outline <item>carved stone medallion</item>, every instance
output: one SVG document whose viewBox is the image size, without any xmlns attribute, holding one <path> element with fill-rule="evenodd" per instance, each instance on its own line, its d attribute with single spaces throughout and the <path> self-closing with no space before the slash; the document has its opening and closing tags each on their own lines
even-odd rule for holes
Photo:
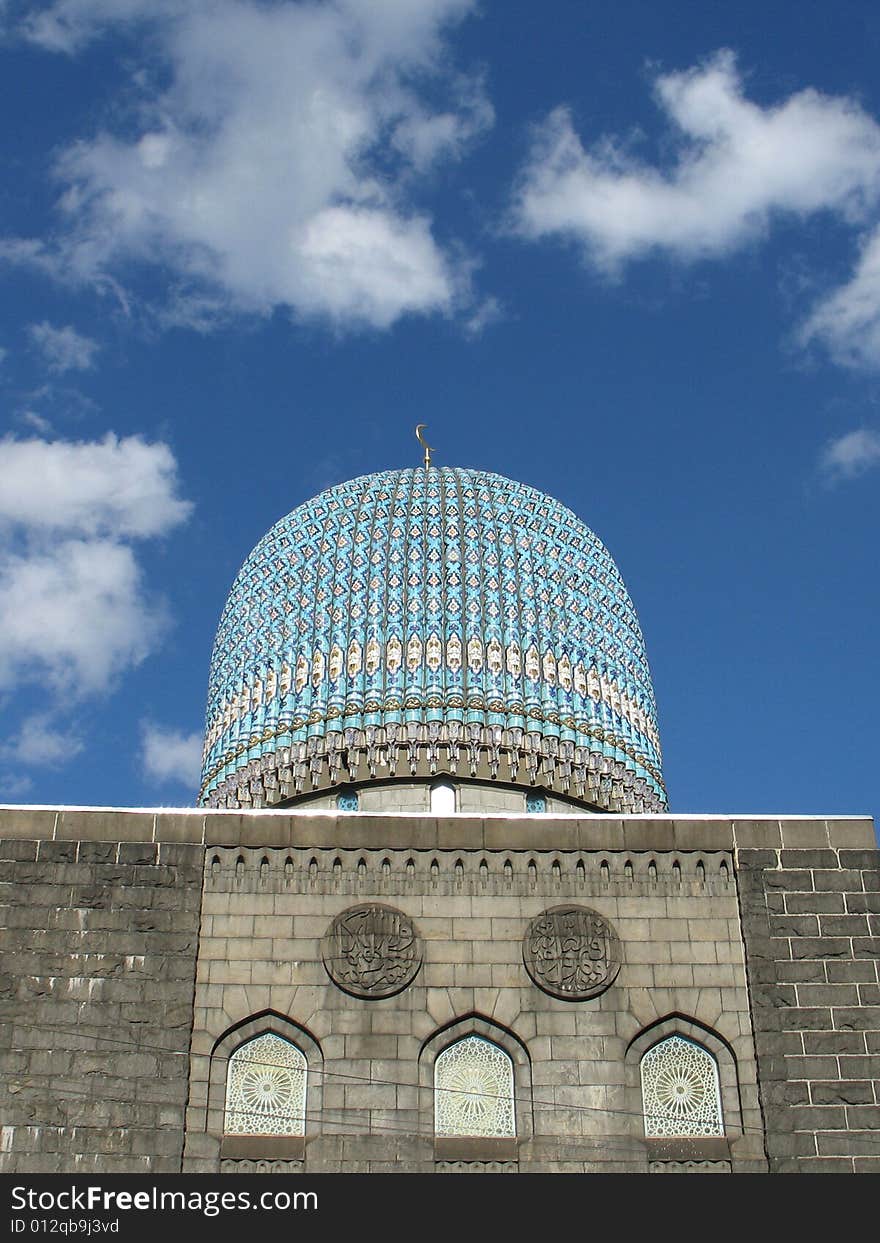
<svg viewBox="0 0 880 1243">
<path fill-rule="evenodd" d="M 567 1000 L 586 1000 L 603 992 L 613 983 L 619 971 L 621 959 L 619 939 L 610 921 L 592 910 L 579 906 L 560 906 L 544 911 L 530 922 L 523 941 L 523 958 L 527 972 L 536 985 L 551 996 Z"/>
<path fill-rule="evenodd" d="M 355 996 L 370 999 L 386 997 L 399 992 L 409 985 L 416 976 L 422 961 L 421 943 L 410 919 L 399 910 L 379 904 L 366 904 L 347 909 L 334 919 L 322 941 L 322 957 L 329 976 L 342 990 Z"/>
</svg>

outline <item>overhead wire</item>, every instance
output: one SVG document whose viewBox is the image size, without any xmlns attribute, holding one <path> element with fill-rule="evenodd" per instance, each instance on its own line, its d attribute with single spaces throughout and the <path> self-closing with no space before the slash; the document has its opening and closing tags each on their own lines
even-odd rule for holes
<svg viewBox="0 0 880 1243">
<path fill-rule="evenodd" d="M 507 1097 L 513 1105 L 548 1112 L 552 1111 L 574 1113 L 599 1114 L 631 1120 L 657 1116 L 643 1111 L 570 1103 L 565 1104 L 515 1092 Z M 350 1072 L 329 1070 L 322 1066 L 308 1066 L 306 1074 L 366 1086 L 420 1089 L 419 1083 L 359 1075 Z M 102 1040 L 144 1052 L 154 1052 L 189 1058 L 190 1054 L 102 1033 L 74 1033 L 82 1039 Z M 315 1121 L 355 1127 L 363 1134 L 363 1113 L 390 1112 L 390 1106 L 358 1106 L 358 1119 L 328 1119 L 326 1107 L 319 1112 L 307 1112 L 305 1116 Z M 93 1093 L 80 1092 L 66 1086 L 54 1088 L 55 1096 L 86 1097 L 99 1103 L 132 1104 L 131 1097 L 95 1097 Z M 413 1136 L 434 1135 L 434 1129 L 414 1130 L 409 1127 L 402 1129 L 391 1123 L 373 1123 L 371 1119 L 367 1126 L 381 1132 Z M 533 1137 L 539 1139 L 592 1142 L 605 1145 L 616 1137 L 601 1135 L 595 1137 L 542 1133 Z M 266 1119 L 289 1120 L 291 1114 L 223 1107 L 225 1113 L 243 1113 Z M 880 1135 L 873 1136 L 867 1133 L 863 1134 L 851 1131 L 846 1132 L 849 1141 L 863 1143 L 870 1148 L 880 1148 Z M 238 1065 L 254 1065 L 262 1068 L 291 1069 L 282 1064 L 261 1058 L 257 1059 L 238 1057 Z M 38 1031 L 57 1031 L 66 1035 L 74 1034 L 64 1027 L 48 1024 L 36 1025 L 13 1023 L 15 1027 Z M 168 1098 L 152 1100 L 138 1094 L 138 1103 L 168 1106 L 171 1102 Z M 738 1125 L 736 1133 L 764 1135 L 764 1128 Z M 115 1129 L 108 1123 L 103 1125 L 79 1124 L 79 1129 Z M 467 1096 L 497 1099 L 498 1094 L 468 1091 Z M 38 1085 L 22 1083 L 22 1076 L 16 1076 L 20 1092 Z M 456 1089 L 439 1089 L 432 1084 L 429 1091 L 456 1091 Z M 700 1136 L 671 1136 L 668 1138 L 700 1138 Z M 10 1079 L 7 1086 L 12 1086 L 14 1080 Z M 207 1103 L 199 1109 L 209 1109 Z M 73 1053 L 85 1051 L 73 1049 Z M 573 1085 L 587 1087 L 592 1085 Z"/>
</svg>

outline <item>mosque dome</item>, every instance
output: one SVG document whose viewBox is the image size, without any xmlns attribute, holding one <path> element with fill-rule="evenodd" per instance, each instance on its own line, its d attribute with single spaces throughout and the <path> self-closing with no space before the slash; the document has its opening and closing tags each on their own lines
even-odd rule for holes
<svg viewBox="0 0 880 1243">
<path fill-rule="evenodd" d="M 481 470 L 430 467 L 379 472 L 332 487 L 278 521 L 249 555 L 231 589 L 219 624 L 211 661 L 201 804 L 224 807 L 276 806 L 337 788 L 352 790 L 389 780 L 428 781 L 438 773 L 460 780 L 547 791 L 589 809 L 628 812 L 663 811 L 666 806 L 653 692 L 640 625 L 617 568 L 603 544 L 569 509 L 530 486 Z"/>
</svg>

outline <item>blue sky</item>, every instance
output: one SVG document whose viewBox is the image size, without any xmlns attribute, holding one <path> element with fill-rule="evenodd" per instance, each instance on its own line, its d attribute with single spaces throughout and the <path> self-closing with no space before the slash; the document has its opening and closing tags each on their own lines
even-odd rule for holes
<svg viewBox="0 0 880 1243">
<path fill-rule="evenodd" d="M 369 471 L 418 463 L 414 424 L 426 422 L 438 463 L 492 469 L 557 496 L 600 535 L 617 561 L 640 615 L 653 671 L 670 804 L 674 812 L 860 814 L 878 811 L 878 481 L 880 477 L 880 14 L 862 2 L 533 4 L 510 0 L 346 0 L 308 5 L 247 0 L 6 0 L 2 14 L 3 180 L 0 196 L 0 361 L 0 801 L 185 806 L 194 800 L 211 643 L 221 607 L 239 564 L 272 522 L 325 487 Z"/>
</svg>

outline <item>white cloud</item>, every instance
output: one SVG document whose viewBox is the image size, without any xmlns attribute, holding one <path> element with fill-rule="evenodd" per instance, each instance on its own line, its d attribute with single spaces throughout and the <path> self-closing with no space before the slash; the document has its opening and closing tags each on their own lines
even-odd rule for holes
<svg viewBox="0 0 880 1243">
<path fill-rule="evenodd" d="M 56 728 L 48 714 L 35 714 L 24 721 L 16 737 L 4 745 L 0 751 L 4 760 L 28 766 L 58 767 L 72 759 L 84 749 L 84 742 L 72 732 Z"/>
<path fill-rule="evenodd" d="M 46 680 L 57 691 L 67 691 L 75 695 L 91 694 L 108 690 L 119 673 L 140 663 L 155 646 L 165 629 L 167 619 L 164 608 L 150 600 L 144 588 L 142 572 L 130 547 L 105 539 L 59 541 L 22 553 L 0 552 L 0 687 L 9 688 L 25 680 Z"/>
<path fill-rule="evenodd" d="M 24 409 L 18 416 L 21 423 L 42 435 L 46 435 L 53 429 L 50 421 L 36 411 L 29 409 Z"/>
<path fill-rule="evenodd" d="M 838 483 L 858 477 L 873 467 L 880 465 L 880 433 L 869 428 L 860 428 L 852 431 L 830 441 L 824 449 L 820 459 L 820 468 L 823 474 L 830 483 Z"/>
<path fill-rule="evenodd" d="M 16 412 L 16 418 L 23 419 L 29 412 L 36 416 L 37 420 L 25 420 L 35 430 L 45 437 L 51 429 L 50 414 L 68 421 L 79 421 L 98 414 L 101 410 L 98 404 L 75 387 L 53 381 L 46 382 L 22 394 L 22 404 Z"/>
<path fill-rule="evenodd" d="M 492 110 L 476 77 L 468 80 L 450 70 L 444 30 L 475 8 L 476 0 L 337 0 L 331 4 L 265 4 L 250 0 L 60 0 L 27 17 L 26 34 L 45 48 L 73 53 L 111 24 L 149 22 L 162 60 L 160 89 L 143 73 L 144 92 L 136 136 L 103 133 L 70 147 L 57 164 L 67 228 L 63 250 L 68 272 L 88 280 L 104 279 L 117 263 L 163 263 L 176 281 L 175 298 L 182 307 L 221 304 L 228 310 L 265 313 L 284 306 L 300 317 L 326 319 L 339 326 L 387 327 L 404 314 L 451 313 L 469 297 L 469 265 L 436 240 L 429 217 L 411 201 L 417 175 L 441 159 L 455 158 L 492 120 Z M 9 260 L 47 262 L 38 242 L 8 239 Z M 433 108 L 424 99 L 426 82 L 445 89 L 446 107 Z"/>
<path fill-rule="evenodd" d="M 337 321 L 352 319 L 385 329 L 404 312 L 449 307 L 452 293 L 448 270 L 432 239 L 428 221 L 422 218 L 399 219 L 383 210 L 366 207 L 328 206 L 314 215 L 304 228 L 298 244 L 303 269 L 297 276 L 297 301 L 301 307 L 324 312 Z"/>
<path fill-rule="evenodd" d="M 56 256 L 39 239 L 12 237 L 0 237 L 0 261 L 37 270 L 48 276 L 60 277 L 62 273 Z"/>
<path fill-rule="evenodd" d="M 121 673 L 142 661 L 161 639 L 168 622 L 166 610 L 146 589 L 143 572 L 128 541 L 165 535 L 189 516 L 191 505 L 177 496 L 177 465 L 167 444 L 149 444 L 137 437 L 119 439 L 111 434 L 98 443 L 7 439 L 0 442 L 0 687 L 11 688 L 21 682 L 38 681 L 73 697 L 107 691 Z"/>
<path fill-rule="evenodd" d="M 617 139 L 605 138 L 589 151 L 583 145 L 567 109 L 558 107 L 539 128 L 533 150 L 521 176 L 514 208 L 515 228 L 529 238 L 556 236 L 579 243 L 587 260 L 608 271 L 655 250 L 688 260 L 728 253 L 767 231 L 775 215 L 804 216 L 827 209 L 849 220 L 861 220 L 880 194 L 880 127 L 853 100 L 826 96 L 808 88 L 775 105 L 763 107 L 746 99 L 732 52 L 722 50 L 708 61 L 685 72 L 658 76 L 655 85 L 656 100 L 677 138 L 677 154 L 667 168 L 642 162 Z"/>
<path fill-rule="evenodd" d="M 28 332 L 33 343 L 42 354 L 50 371 L 60 374 L 72 370 L 90 370 L 94 365 L 94 357 L 100 347 L 96 341 L 79 333 L 70 325 L 57 328 L 47 322 L 29 325 Z"/>
<path fill-rule="evenodd" d="M 850 281 L 820 301 L 804 324 L 801 335 L 802 342 L 820 341 L 825 345 L 836 362 L 850 366 L 872 368 L 880 368 L 880 228 L 864 244 L 854 273 Z"/>
<path fill-rule="evenodd" d="M 33 778 L 17 772 L 13 773 L 0 773 L 0 800 L 7 801 L 22 797 L 33 789 Z"/>
<path fill-rule="evenodd" d="M 74 53 L 99 34 L 103 26 L 111 21 L 122 22 L 142 20 L 161 15 L 173 16 L 182 7 L 174 0 L 59 0 L 42 6 L 38 12 L 30 11 L 23 21 L 22 27 L 32 41 L 49 50 Z"/>
<path fill-rule="evenodd" d="M 203 739 L 202 733 L 186 734 L 149 723 L 145 723 L 142 728 L 144 770 L 149 777 L 161 782 L 177 782 L 194 789 L 198 787 L 201 770 Z"/>
<path fill-rule="evenodd" d="M 494 297 L 488 297 L 475 307 L 465 322 L 465 333 L 471 337 L 477 337 L 489 326 L 500 321 L 504 316 L 504 310 L 500 302 Z"/>
<path fill-rule="evenodd" d="M 136 436 L 119 439 L 111 433 L 98 442 L 48 441 L 36 438 L 0 440 L 0 520 L 22 524 L 33 530 L 61 530 L 68 534 L 142 538 L 164 535 L 188 517 L 193 505 L 178 497 L 177 464 L 169 447 L 162 443 L 151 444 Z"/>
</svg>

